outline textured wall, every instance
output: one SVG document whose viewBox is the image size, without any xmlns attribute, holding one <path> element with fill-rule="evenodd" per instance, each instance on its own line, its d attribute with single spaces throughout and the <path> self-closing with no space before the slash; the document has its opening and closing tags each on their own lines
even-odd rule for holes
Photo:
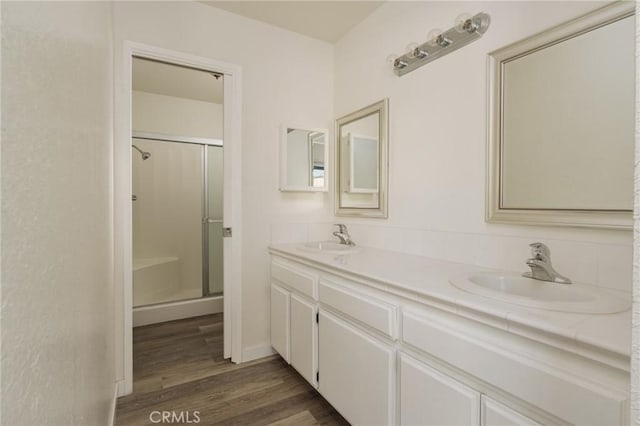
<svg viewBox="0 0 640 426">
<path fill-rule="evenodd" d="M 1 423 L 9 425 L 98 425 L 107 423 L 114 391 L 111 185 L 112 181 L 112 53 L 111 12 L 109 3 L 39 3 L 2 1 L 2 350 Z"/>
<path fill-rule="evenodd" d="M 640 72 L 640 25 L 638 25 L 638 14 L 640 14 L 640 3 L 636 3 L 636 133 L 635 156 L 635 187 L 634 210 L 633 279 L 633 300 L 632 333 L 631 382 L 631 423 L 635 426 L 640 426 Z"/>
</svg>

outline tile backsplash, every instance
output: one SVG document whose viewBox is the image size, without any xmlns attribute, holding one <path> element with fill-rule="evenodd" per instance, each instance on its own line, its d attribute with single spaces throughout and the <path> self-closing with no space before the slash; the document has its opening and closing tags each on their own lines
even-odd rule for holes
<svg viewBox="0 0 640 426">
<path fill-rule="evenodd" d="M 529 244 L 535 241 L 530 237 L 439 231 L 359 224 L 349 224 L 349 232 L 358 245 L 375 248 L 476 265 L 484 267 L 520 272 L 527 270 L 525 261 L 530 255 Z M 577 241 L 563 239 L 541 238 L 537 240 L 548 245 L 552 252 L 552 260 L 556 270 L 574 281 L 592 284 L 607 288 L 628 292 L 632 292 L 632 238 L 629 233 L 628 242 L 608 243 Z M 271 225 L 271 240 L 272 244 L 327 240 L 332 240 L 333 223 L 289 223 Z"/>
</svg>

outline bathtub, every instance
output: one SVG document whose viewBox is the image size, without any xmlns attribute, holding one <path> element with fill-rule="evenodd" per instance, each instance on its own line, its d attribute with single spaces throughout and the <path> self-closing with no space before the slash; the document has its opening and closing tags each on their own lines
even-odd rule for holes
<svg viewBox="0 0 640 426">
<path fill-rule="evenodd" d="M 133 307 L 163 302 L 171 298 L 180 291 L 181 286 L 180 277 L 180 259 L 177 257 L 160 257 L 156 258 L 149 258 L 133 259 Z"/>
</svg>

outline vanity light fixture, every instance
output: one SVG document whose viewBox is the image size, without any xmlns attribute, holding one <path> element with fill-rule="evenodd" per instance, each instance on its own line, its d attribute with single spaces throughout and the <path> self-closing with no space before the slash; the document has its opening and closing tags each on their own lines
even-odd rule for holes
<svg viewBox="0 0 640 426">
<path fill-rule="evenodd" d="M 390 57 L 396 75 L 401 76 L 410 72 L 438 58 L 446 55 L 464 46 L 481 37 L 488 29 L 490 22 L 490 16 L 482 12 L 470 17 L 463 15 L 459 16 L 456 20 L 456 25 L 446 31 L 434 30 L 429 33 L 429 40 L 421 45 L 410 44 L 405 54 L 399 57 Z"/>
</svg>

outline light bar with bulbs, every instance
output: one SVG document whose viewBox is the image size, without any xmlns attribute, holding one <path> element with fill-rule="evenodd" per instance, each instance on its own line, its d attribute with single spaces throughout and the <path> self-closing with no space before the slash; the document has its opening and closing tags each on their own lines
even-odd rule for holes
<svg viewBox="0 0 640 426">
<path fill-rule="evenodd" d="M 410 72 L 436 59 L 446 55 L 466 45 L 479 38 L 485 33 L 489 26 L 490 22 L 490 16 L 485 13 L 479 13 L 469 18 L 459 18 L 455 26 L 444 32 L 437 31 L 428 41 L 420 45 L 413 47 L 403 55 L 392 60 L 395 74 L 401 76 Z"/>
</svg>

